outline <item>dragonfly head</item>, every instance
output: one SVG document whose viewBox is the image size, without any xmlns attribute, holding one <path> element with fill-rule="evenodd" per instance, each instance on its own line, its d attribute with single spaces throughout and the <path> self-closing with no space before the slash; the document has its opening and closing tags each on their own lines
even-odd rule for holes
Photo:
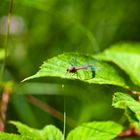
<svg viewBox="0 0 140 140">
<path fill-rule="evenodd" d="M 71 70 L 69 68 L 65 71 L 69 72 Z"/>
</svg>

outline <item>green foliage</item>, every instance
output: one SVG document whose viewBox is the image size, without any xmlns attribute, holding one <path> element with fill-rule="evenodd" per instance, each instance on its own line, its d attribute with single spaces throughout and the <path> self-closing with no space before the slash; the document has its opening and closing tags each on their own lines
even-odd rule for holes
<svg viewBox="0 0 140 140">
<path fill-rule="evenodd" d="M 106 122 L 95 122 L 85 123 L 77 127 L 69 133 L 66 139 L 67 140 L 105 140 L 110 140 L 116 137 L 122 130 L 122 126 L 114 122 L 108 121 Z M 0 136 L 1 139 L 4 140 L 7 138 L 10 140 L 18 140 L 20 139 L 23 140 L 26 138 L 26 140 L 64 140 L 64 138 L 62 134 L 59 129 L 52 125 L 48 125 L 43 128 L 44 129 L 39 130 L 31 128 L 19 122 L 11 121 L 10 123 L 14 124 L 18 129 L 18 132 L 22 135 L 17 135 L 5 133 L 1 133 Z"/>
<path fill-rule="evenodd" d="M 65 140 L 110 140 L 116 137 L 122 130 L 122 126 L 116 123 L 109 121 L 105 122 L 95 122 L 85 123 L 77 127 L 69 133 L 67 139 Z"/>
<path fill-rule="evenodd" d="M 140 44 L 127 43 L 123 44 L 111 45 L 115 42 L 130 40 L 131 41 L 140 41 L 139 36 L 140 31 L 139 8 L 140 3 L 138 0 L 134 2 L 129 0 L 125 1 L 100 0 L 88 1 L 76 0 L 78 1 L 70 0 L 59 1 L 57 0 L 13 0 L 13 9 L 9 10 L 11 17 L 11 23 L 9 19 L 10 31 L 10 37 L 7 36 L 8 51 L 9 55 L 6 61 L 6 66 L 5 81 L 10 79 L 15 85 L 13 90 L 11 90 L 14 94 L 11 95 L 7 118 L 11 120 L 19 120 L 33 127 L 41 127 L 50 120 L 59 126 L 61 122 L 57 121 L 51 116 L 45 112 L 41 112 L 41 110 L 37 109 L 38 104 L 33 107 L 29 102 L 30 98 L 27 99 L 24 95 L 31 94 L 35 94 L 36 98 L 43 99 L 43 103 L 51 105 L 59 111 L 63 112 L 65 108 L 67 113 L 70 114 L 70 118 L 75 119 L 77 124 L 85 121 L 98 120 L 107 120 L 111 115 L 111 119 L 117 118 L 119 114 L 112 112 L 114 111 L 110 106 L 110 99 L 113 93 L 123 88 L 130 90 L 130 85 L 133 83 L 138 86 L 140 86 L 140 78 L 139 74 L 140 70 Z M 121 126 L 112 122 L 90 122 L 77 127 L 68 134 L 67 140 L 81 139 L 86 140 L 98 140 L 103 139 L 107 140 L 115 138 L 122 130 Z M 12 124 L 16 125 L 21 135 L 17 135 L 0 133 L 0 139 L 36 139 L 63 140 L 63 135 L 56 127 L 49 125 L 40 130 L 31 128 L 18 122 L 12 122 Z M 139 112 L 140 108 L 140 104 L 129 95 L 117 92 L 113 99 L 113 105 L 114 107 L 123 109 L 131 124 L 134 124 L 139 131 L 140 129 L 140 116 Z M 0 3 L 0 27 L 3 27 L 0 31 L 0 41 L 1 47 L 5 45 L 4 37 L 5 39 L 6 23 L 5 18 L 7 14 L 9 1 L 5 0 Z M 80 70 L 75 75 L 65 71 L 72 66 L 69 63 L 69 61 L 73 64 L 75 56 L 77 59 L 77 67 L 90 64 L 98 67 L 95 71 L 95 78 L 92 71 Z M 25 79 L 24 81 L 36 78 L 46 78 L 49 83 L 43 83 L 41 80 L 40 83 L 19 83 L 21 80 L 37 71 L 38 66 L 44 59 L 47 59 L 36 74 Z M 129 78 L 123 77 L 123 72 L 118 69 L 118 67 L 113 67 L 112 63 L 104 62 L 104 60 L 113 62 L 126 73 L 127 73 L 132 82 L 125 80 Z M 0 49 L 0 62 L 4 57 L 4 50 Z M 58 95 L 66 95 L 65 107 L 63 108 L 63 97 Z M 100 51 L 110 46 L 112 46 L 101 53 Z M 63 53 L 66 52 L 71 52 L 71 51 L 79 53 Z M 61 87 L 62 81 L 65 88 Z M 101 54 L 92 55 L 99 52 Z M 57 56 L 50 59 L 49 58 L 53 56 Z M 73 84 L 70 84 L 73 79 Z M 70 79 L 68 80 L 61 80 L 63 79 Z M 82 81 L 84 82 L 78 82 L 78 80 Z M 78 120 L 74 117 L 77 116 Z M 40 96 L 42 93 L 43 97 Z"/>
<path fill-rule="evenodd" d="M 10 134 L 2 132 L 0 134 L 0 140 L 34 140 L 30 138 L 25 135 L 26 136 L 22 136 L 14 134 Z"/>
<path fill-rule="evenodd" d="M 50 59 L 44 62 L 39 71 L 34 75 L 25 79 L 24 81 L 31 79 L 43 77 L 49 77 L 49 76 L 53 77 L 57 77 L 71 79 L 77 79 L 85 82 L 99 84 L 110 84 L 125 87 L 123 88 L 128 88 L 124 81 L 122 77 L 119 76 L 117 72 L 113 67 L 108 64 L 97 60 L 91 55 L 83 55 L 76 53 L 66 53 Z M 66 74 L 66 71 L 67 69 L 73 67 L 69 64 L 69 60 L 71 63 L 75 63 L 74 62 L 75 57 L 77 59 L 77 63 L 76 67 L 84 65 L 93 64 L 91 65 L 95 66 L 95 78 L 92 77 L 92 73 L 91 70 L 87 71 L 83 70 L 79 70 L 77 73 L 77 76 L 76 74 L 72 74 L 68 72 Z M 97 70 L 96 68 L 97 66 Z"/>
<path fill-rule="evenodd" d="M 108 60 L 114 62 L 116 64 L 127 73 L 132 80 L 136 85 L 140 86 L 140 73 L 139 75 L 140 69 L 140 44 L 136 44 L 124 43 L 125 44 L 120 44 L 114 45 L 110 48 L 105 50 L 102 54 L 99 55 L 99 58 L 102 58 L 104 60 Z"/>
<path fill-rule="evenodd" d="M 38 129 L 31 128 L 19 122 L 10 121 L 12 122 L 9 122 L 13 124 L 18 128 L 18 132 L 23 136 L 26 136 L 34 140 L 47 140 L 45 139 L 50 140 L 63 140 L 63 136 L 59 129 L 52 125 L 49 125 L 45 127 L 41 130 L 36 130 Z"/>
<path fill-rule="evenodd" d="M 44 62 L 40 69 L 36 74 L 25 79 L 22 81 L 30 80 L 35 78 L 48 77 L 56 77 L 73 80 L 77 79 L 84 82 L 88 83 L 99 84 L 107 84 L 120 86 L 124 88 L 130 88 L 126 84 L 124 79 L 118 74 L 115 68 L 106 62 L 100 61 L 103 60 L 112 61 L 125 71 L 130 77 L 135 84 L 139 85 L 140 81 L 139 80 L 138 72 L 140 71 L 140 54 L 139 56 L 140 51 L 138 47 L 140 45 L 125 44 L 117 45 L 111 48 L 106 50 L 102 53 L 96 56 L 90 55 L 85 55 L 77 53 L 67 53 L 59 55 L 48 60 Z M 98 140 L 102 139 L 105 140 L 110 140 L 116 137 L 122 130 L 122 126 L 119 125 L 113 122 L 89 122 L 91 123 L 86 123 L 77 127 L 68 134 L 67 140 L 76 140 L 80 139 L 87 140 L 93 139 Z M 125 114 L 132 125 L 133 124 L 137 130 L 140 130 L 140 112 L 139 114 L 140 107 L 140 103 L 135 100 L 130 96 L 120 92 L 116 92 L 113 98 L 113 106 L 117 108 L 125 109 Z M 92 77 L 92 71 L 87 69 L 85 70 L 78 70 L 75 74 L 71 73 L 66 69 L 70 69 L 74 66 L 77 68 L 83 66 L 85 66 L 92 65 L 95 70 L 95 77 Z M 34 137 L 37 137 L 38 135 L 36 132 L 37 136 Z M 132 47 L 135 46 L 135 48 Z"/>
<path fill-rule="evenodd" d="M 131 124 L 135 125 L 135 126 L 139 131 L 140 129 L 140 103 L 132 98 L 132 97 L 126 94 L 119 92 L 118 92 L 114 94 L 113 101 L 113 106 L 117 108 L 120 108 L 125 110 L 125 113 L 129 120 Z"/>
</svg>

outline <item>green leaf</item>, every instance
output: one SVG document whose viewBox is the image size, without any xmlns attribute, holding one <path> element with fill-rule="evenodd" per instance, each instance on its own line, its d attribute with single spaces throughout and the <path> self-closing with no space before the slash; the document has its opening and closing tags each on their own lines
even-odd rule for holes
<svg viewBox="0 0 140 140">
<path fill-rule="evenodd" d="M 136 128 L 140 130 L 140 103 L 132 98 L 132 97 L 126 94 L 119 92 L 118 92 L 114 94 L 113 99 L 113 103 L 112 105 L 117 108 L 120 108 L 125 110 L 125 113 L 128 118 L 130 122 L 130 123 L 134 124 Z"/>
<path fill-rule="evenodd" d="M 22 136 L 14 134 L 10 134 L 2 132 L 0 134 L 0 140 L 34 140 L 30 138 L 29 138 L 25 136 Z"/>
<path fill-rule="evenodd" d="M 98 55 L 98 58 L 100 58 L 104 60 L 112 61 L 113 62 L 116 64 L 128 74 L 131 79 L 135 84 L 140 86 L 140 73 L 139 75 L 140 69 L 140 44 L 128 44 L 124 43 L 126 44 L 119 44 L 115 45 L 108 49 L 103 52 L 102 54 Z"/>
<path fill-rule="evenodd" d="M 57 77 L 69 79 L 78 79 L 85 82 L 99 84 L 108 84 L 120 86 L 127 88 L 129 88 L 128 87 L 122 77 L 119 76 L 117 72 L 113 67 L 106 63 L 99 61 L 94 58 L 94 56 L 88 55 L 83 55 L 76 53 L 68 53 L 60 55 L 59 55 L 56 57 L 54 57 L 44 62 L 39 71 L 34 75 L 23 80 L 24 81 L 31 79 L 43 77 Z M 96 66 L 94 67 L 98 69 L 95 70 L 95 76 L 94 78 L 92 77 L 93 73 L 91 70 L 78 70 L 77 72 L 77 76 L 76 74 L 72 74 L 68 72 L 67 73 L 67 69 L 72 67 L 70 63 L 68 62 L 74 63 L 75 57 L 77 60 L 77 66 L 75 67 L 82 66 L 86 66 L 90 64 L 91 65 Z"/>
<path fill-rule="evenodd" d="M 49 126 L 44 127 L 42 131 L 41 129 L 41 134 L 43 135 L 44 139 L 44 140 L 48 139 L 46 140 L 64 140 L 64 138 L 62 134 L 59 129 L 52 125 L 47 125 Z"/>
<path fill-rule="evenodd" d="M 11 121 L 10 123 L 14 124 L 18 129 L 19 133 L 23 136 L 27 136 L 32 139 L 35 140 L 63 140 L 63 136 L 60 130 L 54 126 L 53 125 L 49 125 L 40 130 L 39 130 L 32 128 L 29 127 L 19 122 Z"/>
<path fill-rule="evenodd" d="M 73 130 L 69 133 L 67 139 L 65 140 L 110 140 L 114 138 L 119 134 L 120 134 L 122 130 L 122 126 L 114 122 L 108 121 L 106 122 L 97 122 L 85 123 L 79 126 Z"/>
</svg>

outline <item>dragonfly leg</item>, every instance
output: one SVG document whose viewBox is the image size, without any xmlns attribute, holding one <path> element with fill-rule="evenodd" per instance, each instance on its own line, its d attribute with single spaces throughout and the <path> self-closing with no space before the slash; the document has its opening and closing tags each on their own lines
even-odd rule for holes
<svg viewBox="0 0 140 140">
<path fill-rule="evenodd" d="M 72 74 L 73 77 L 76 73 L 77 79 L 79 78 L 78 72 L 76 72 Z"/>
</svg>

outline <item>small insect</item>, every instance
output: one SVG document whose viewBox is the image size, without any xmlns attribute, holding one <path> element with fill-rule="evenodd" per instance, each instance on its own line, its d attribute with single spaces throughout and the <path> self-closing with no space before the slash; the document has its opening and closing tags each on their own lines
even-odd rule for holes
<svg viewBox="0 0 140 140">
<path fill-rule="evenodd" d="M 78 67 L 74 66 L 71 67 L 67 69 L 67 72 L 71 73 L 75 73 L 79 70 L 84 69 L 91 68 L 91 71 L 93 67 L 90 63 L 89 65 L 81 66 Z"/>
<path fill-rule="evenodd" d="M 76 66 L 72 64 L 71 63 L 72 66 L 66 70 L 68 73 L 78 74 L 76 73 L 80 70 L 85 70 L 93 72 L 92 73 L 92 78 L 96 77 L 95 76 L 95 71 L 97 67 L 96 67 L 91 64 L 80 66 Z M 76 59 L 74 59 L 74 63 L 76 63 Z"/>
</svg>

